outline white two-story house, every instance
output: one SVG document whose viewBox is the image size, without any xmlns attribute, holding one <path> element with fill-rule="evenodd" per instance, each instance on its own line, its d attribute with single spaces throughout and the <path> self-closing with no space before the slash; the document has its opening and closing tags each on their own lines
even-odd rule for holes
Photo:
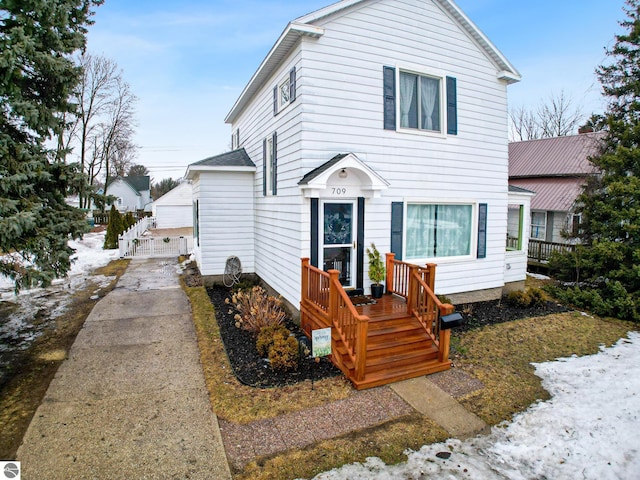
<svg viewBox="0 0 640 480">
<path fill-rule="evenodd" d="M 301 302 L 301 257 L 323 270 L 338 269 L 343 287 L 369 291 L 366 249 L 373 242 L 382 253 L 391 252 L 406 263 L 437 263 L 436 293 L 449 296 L 455 303 L 498 298 L 506 285 L 522 283 L 526 275 L 526 238 L 517 249 L 506 250 L 508 209 L 522 208 L 521 223 L 529 220 L 530 193 L 508 187 L 508 86 L 521 78 L 517 70 L 452 0 L 344 0 L 289 22 L 225 118 L 232 131 L 232 151 L 191 164 L 186 173 L 193 186 L 195 254 L 203 276 L 215 279 L 223 274 L 227 257 L 238 256 L 244 273 L 253 273 L 280 294 L 295 310 Z"/>
</svg>

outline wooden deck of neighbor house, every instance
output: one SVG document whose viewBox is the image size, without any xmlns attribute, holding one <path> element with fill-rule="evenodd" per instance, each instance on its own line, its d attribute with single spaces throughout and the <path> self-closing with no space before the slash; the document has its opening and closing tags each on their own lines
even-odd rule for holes
<svg viewBox="0 0 640 480">
<path fill-rule="evenodd" d="M 373 387 L 441 371 L 450 368 L 449 351 L 450 331 L 440 329 L 440 316 L 452 313 L 454 308 L 451 304 L 442 304 L 433 293 L 436 266 L 432 264 L 422 267 L 395 260 L 393 254 L 387 254 L 386 264 L 387 268 L 386 295 L 370 304 L 355 306 L 340 283 L 338 270 L 323 271 L 310 265 L 309 259 L 302 259 L 301 327 L 309 337 L 314 329 L 332 327 L 332 361 L 358 389 Z"/>
</svg>

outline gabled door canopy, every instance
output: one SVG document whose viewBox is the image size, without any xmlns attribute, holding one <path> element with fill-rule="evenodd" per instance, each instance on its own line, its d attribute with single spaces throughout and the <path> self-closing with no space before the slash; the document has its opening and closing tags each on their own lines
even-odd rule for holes
<svg viewBox="0 0 640 480">
<path fill-rule="evenodd" d="M 379 197 L 382 190 L 389 188 L 389 183 L 352 153 L 337 155 L 327 162 L 306 174 L 298 184 L 306 198 L 318 198 L 322 196 L 323 192 L 335 185 L 339 187 L 348 186 L 356 188 L 359 192 L 352 197 L 361 196 L 367 198 Z"/>
</svg>

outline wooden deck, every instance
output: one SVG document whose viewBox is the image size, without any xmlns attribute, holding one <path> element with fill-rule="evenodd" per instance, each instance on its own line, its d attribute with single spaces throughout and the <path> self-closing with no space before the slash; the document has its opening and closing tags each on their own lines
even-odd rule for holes
<svg viewBox="0 0 640 480">
<path fill-rule="evenodd" d="M 357 389 L 369 388 L 448 369 L 452 363 L 448 360 L 449 340 L 449 331 L 439 329 L 439 315 L 453 311 L 452 305 L 444 305 L 439 302 L 428 285 L 435 280 L 435 266 L 431 266 L 431 270 L 398 262 L 391 257 L 388 270 L 387 287 L 389 292 L 371 304 L 354 306 L 337 279 L 337 271 L 322 272 L 303 260 L 303 292 L 301 304 L 301 325 L 307 336 L 316 328 L 332 327 L 332 361 L 349 379 Z"/>
</svg>

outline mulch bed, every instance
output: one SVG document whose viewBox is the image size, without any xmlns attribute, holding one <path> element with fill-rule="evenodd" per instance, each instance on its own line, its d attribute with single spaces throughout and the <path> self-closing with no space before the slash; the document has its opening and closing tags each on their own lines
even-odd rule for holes
<svg viewBox="0 0 640 480">
<path fill-rule="evenodd" d="M 467 331 L 489 325 L 525 318 L 542 316 L 554 313 L 560 313 L 572 310 L 565 306 L 552 301 L 546 301 L 543 305 L 524 308 L 512 306 L 504 299 L 498 300 L 479 302 L 456 306 L 456 311 L 462 314 L 464 319 L 464 323 L 462 327 L 457 327 L 455 331 Z"/>
<path fill-rule="evenodd" d="M 342 374 L 327 358 L 320 358 L 318 362 L 311 358 L 304 358 L 300 361 L 298 370 L 285 372 L 273 370 L 268 361 L 260 356 L 255 347 L 255 340 L 250 333 L 235 326 L 234 316 L 236 312 L 233 305 L 225 304 L 225 299 L 232 296 L 231 289 L 222 286 L 216 285 L 206 288 L 215 310 L 222 340 L 232 368 L 239 381 L 246 385 L 262 388 L 290 385 L 306 380 L 317 380 Z M 304 333 L 300 329 L 291 319 L 287 318 L 284 325 L 298 338 L 304 337 Z"/>
<path fill-rule="evenodd" d="M 286 372 L 273 370 L 266 359 L 260 357 L 255 347 L 255 341 L 250 333 L 235 326 L 235 310 L 233 305 L 225 304 L 225 299 L 231 297 L 231 289 L 217 285 L 206 289 L 214 307 L 222 339 L 234 373 L 240 382 L 247 385 L 261 388 L 283 386 L 311 379 L 317 380 L 342 374 L 327 358 L 321 358 L 317 364 L 313 358 L 302 358 L 298 370 Z M 485 326 L 519 319 L 569 311 L 568 307 L 549 301 L 541 306 L 525 308 L 514 307 L 503 299 L 455 306 L 457 311 L 463 315 L 464 326 L 456 328 L 456 332 L 468 331 Z M 287 317 L 285 326 L 298 338 L 304 337 L 303 331 Z"/>
</svg>

